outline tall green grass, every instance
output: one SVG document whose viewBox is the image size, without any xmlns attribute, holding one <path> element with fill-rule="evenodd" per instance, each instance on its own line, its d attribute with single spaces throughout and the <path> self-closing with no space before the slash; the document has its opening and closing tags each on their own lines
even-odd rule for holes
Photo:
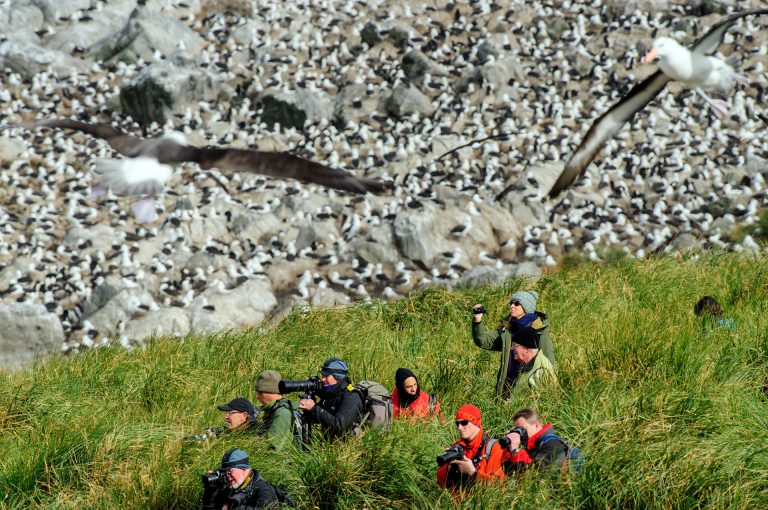
<svg viewBox="0 0 768 510">
<path fill-rule="evenodd" d="M 150 341 L 144 350 L 96 349 L 75 356 L 48 359 L 28 371 L 6 374 L 0 392 L 0 505 L 4 508 L 197 508 L 202 491 L 199 474 L 217 465 L 226 449 L 237 446 L 249 451 L 253 464 L 267 479 L 285 484 L 302 508 L 570 508 L 599 509 L 768 508 L 768 404 L 761 388 L 768 376 L 767 259 L 728 254 L 710 254 L 683 258 L 663 258 L 640 261 L 618 258 L 610 264 L 572 263 L 534 283 L 511 281 L 503 287 L 456 291 L 428 290 L 399 301 L 309 312 L 296 310 L 279 324 L 248 331 Z M 228 437 L 189 445 L 182 437 L 223 422 L 216 406 L 239 394 L 254 399 L 253 381 L 260 370 L 276 369 L 294 380 L 313 374 L 331 355 L 346 359 L 356 380 L 376 379 L 391 387 L 397 367 L 411 367 L 420 377 L 423 388 L 438 393 L 449 422 L 420 424 L 396 423 L 389 434 L 373 432 L 332 446 L 319 445 L 309 453 L 288 452 L 279 458 L 258 438 Z M 456 438 L 451 415 L 464 402 L 473 402 L 483 410 L 485 428 L 494 434 L 506 430 L 517 407 L 533 406 L 585 455 L 587 465 L 577 474 L 528 473 L 500 487 L 479 488 L 461 504 L 435 484 L 435 455 Z M 485 302 L 491 324 L 503 315 L 510 292 L 531 286 L 540 293 L 539 308 L 549 314 L 559 366 L 559 384 L 528 400 L 496 403 L 492 394 L 499 355 L 475 348 L 470 335 L 470 306 Z M 703 330 L 691 309 L 702 294 L 716 294 L 737 325 L 734 331 Z"/>
</svg>

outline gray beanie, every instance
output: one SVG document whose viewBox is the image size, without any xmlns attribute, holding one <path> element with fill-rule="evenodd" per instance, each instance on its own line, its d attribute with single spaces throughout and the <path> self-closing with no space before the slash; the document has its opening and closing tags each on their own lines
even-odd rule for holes
<svg viewBox="0 0 768 510">
<path fill-rule="evenodd" d="M 519 302 L 522 306 L 526 314 L 529 314 L 534 312 L 536 308 L 536 304 L 538 297 L 538 293 L 535 291 L 518 291 L 511 296 L 509 303 L 510 304 L 514 301 Z"/>
</svg>

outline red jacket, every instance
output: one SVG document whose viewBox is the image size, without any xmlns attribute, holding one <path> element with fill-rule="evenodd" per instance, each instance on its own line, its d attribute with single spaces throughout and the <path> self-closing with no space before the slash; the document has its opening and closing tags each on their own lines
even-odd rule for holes
<svg viewBox="0 0 768 510">
<path fill-rule="evenodd" d="M 436 401 L 434 408 L 431 412 L 429 404 L 430 394 L 424 391 L 420 391 L 419 397 L 418 397 L 405 408 L 401 408 L 399 398 L 398 389 L 396 388 L 392 391 L 393 418 L 402 417 L 410 417 L 427 419 L 433 417 L 440 416 L 440 403 Z"/>
<path fill-rule="evenodd" d="M 501 466 L 502 450 L 497 441 L 492 447 L 488 458 L 482 458 L 475 466 L 477 473 L 475 477 L 475 481 L 494 482 L 498 482 L 507 478 Z M 465 452 L 466 457 L 472 459 L 485 454 L 485 444 L 483 441 L 484 432 L 481 428 L 474 439 L 468 443 L 463 440 L 456 441 L 452 446 L 460 443 Z M 449 467 L 452 471 L 457 469 L 449 463 L 439 467 L 436 475 L 438 484 L 444 487 L 454 487 L 449 478 Z"/>
<path fill-rule="evenodd" d="M 552 431 L 553 428 L 551 424 L 547 424 L 542 427 L 542 429 L 532 436 L 528 438 L 528 441 L 526 445 L 521 444 L 520 449 L 513 455 L 506 448 L 503 453 L 502 463 L 510 465 L 509 467 L 516 469 L 520 469 L 522 467 L 526 467 L 533 462 L 533 460 L 529 453 L 536 449 L 537 443 L 541 437 Z M 537 457 L 537 463 L 542 460 Z"/>
</svg>

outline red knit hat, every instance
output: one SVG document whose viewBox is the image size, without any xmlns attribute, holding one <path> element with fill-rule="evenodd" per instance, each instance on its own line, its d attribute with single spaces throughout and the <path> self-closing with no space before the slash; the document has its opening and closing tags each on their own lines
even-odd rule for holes
<svg viewBox="0 0 768 510">
<path fill-rule="evenodd" d="M 463 404 L 458 410 L 456 414 L 456 420 L 468 420 L 478 426 L 481 426 L 482 422 L 481 411 L 475 406 L 471 404 Z"/>
</svg>

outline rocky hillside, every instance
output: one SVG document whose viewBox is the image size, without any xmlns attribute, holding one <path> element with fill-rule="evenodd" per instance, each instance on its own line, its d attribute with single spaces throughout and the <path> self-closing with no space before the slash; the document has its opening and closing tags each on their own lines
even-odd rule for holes
<svg viewBox="0 0 768 510">
<path fill-rule="evenodd" d="M 756 1 L 528 2 L 383 1 L 263 2 L 240 1 L 17 0 L 0 3 L 0 181 L 0 309 L 3 364 L 18 364 L 39 353 L 88 347 L 117 338 L 126 346 L 152 333 L 183 335 L 191 331 L 244 327 L 283 314 L 297 303 L 326 306 L 380 297 L 390 299 L 429 285 L 471 285 L 515 275 L 536 275 L 570 249 L 600 259 L 610 247 L 640 258 L 654 252 L 718 246 L 736 249 L 760 249 L 751 237 L 733 233 L 756 223 L 765 204 L 765 176 L 768 172 L 768 113 L 765 109 L 767 16 L 745 18 L 730 30 L 719 50 L 751 82 L 722 96 L 732 105 L 730 115 L 719 120 L 695 93 L 673 83 L 610 142 L 578 183 L 553 201 L 544 197 L 593 120 L 656 67 L 639 63 L 656 35 L 669 35 L 688 45 L 728 12 L 765 6 Z M 131 198 L 92 197 L 94 160 L 115 155 L 103 142 L 71 132 L 14 128 L 10 123 L 44 117 L 66 117 L 113 124 L 140 136 L 182 130 L 191 143 L 285 151 L 392 184 L 392 194 L 356 196 L 291 181 L 203 170 L 192 164 L 179 168 L 162 198 L 156 223 L 138 224 L 130 214 Z"/>
</svg>

